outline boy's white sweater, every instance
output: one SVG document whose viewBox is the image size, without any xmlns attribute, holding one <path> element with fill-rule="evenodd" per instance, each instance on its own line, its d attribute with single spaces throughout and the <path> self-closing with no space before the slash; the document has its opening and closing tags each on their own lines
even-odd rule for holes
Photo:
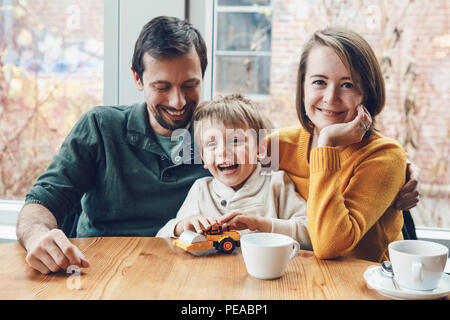
<svg viewBox="0 0 450 320">
<path fill-rule="evenodd" d="M 312 250 L 311 242 L 307 228 L 306 203 L 295 190 L 295 186 L 287 174 L 281 170 L 263 174 L 259 163 L 256 168 L 241 188 L 236 191 L 212 177 L 207 177 L 199 179 L 193 184 L 182 206 L 178 212 L 176 218 L 172 219 L 157 233 L 156 237 L 174 237 L 174 230 L 177 223 L 188 216 L 197 215 L 211 216 L 219 218 L 232 212 L 243 212 L 269 218 L 272 220 L 272 232 L 287 235 L 299 241 L 302 249 Z"/>
</svg>

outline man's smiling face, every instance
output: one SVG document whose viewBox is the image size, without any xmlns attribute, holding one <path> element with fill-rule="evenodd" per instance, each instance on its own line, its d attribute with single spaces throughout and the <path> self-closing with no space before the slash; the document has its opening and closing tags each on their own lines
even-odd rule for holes
<svg viewBox="0 0 450 320">
<path fill-rule="evenodd" d="M 145 53 L 143 57 L 144 70 L 141 81 L 136 72 L 132 71 L 137 89 L 144 92 L 151 125 L 154 131 L 158 134 L 168 136 L 175 130 L 179 128 L 184 128 L 190 122 L 193 112 L 199 101 L 201 92 L 202 74 L 200 60 L 194 48 L 187 54 L 179 57 L 160 59 L 156 59 Z"/>
</svg>

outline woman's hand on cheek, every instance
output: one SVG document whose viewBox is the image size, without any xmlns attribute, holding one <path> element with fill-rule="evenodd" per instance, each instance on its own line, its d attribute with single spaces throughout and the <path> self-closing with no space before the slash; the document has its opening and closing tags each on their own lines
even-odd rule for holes
<svg viewBox="0 0 450 320">
<path fill-rule="evenodd" d="M 367 110 L 360 104 L 357 108 L 357 114 L 353 120 L 349 122 L 345 123 L 340 123 L 331 125 L 324 128 L 320 131 L 318 142 L 318 147 L 330 146 L 333 147 L 343 147 L 347 146 L 351 144 L 360 142 L 368 129 L 371 125 L 372 121 L 371 117 Z"/>
</svg>

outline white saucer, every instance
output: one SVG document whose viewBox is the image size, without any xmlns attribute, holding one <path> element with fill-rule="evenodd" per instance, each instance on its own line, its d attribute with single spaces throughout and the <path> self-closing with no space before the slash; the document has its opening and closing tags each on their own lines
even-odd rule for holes
<svg viewBox="0 0 450 320">
<path fill-rule="evenodd" d="M 391 278 L 382 275 L 379 265 L 367 269 L 364 274 L 364 279 L 366 280 L 368 287 L 375 290 L 382 295 L 394 299 L 416 299 L 423 300 L 436 299 L 444 297 L 450 292 L 450 275 L 442 273 L 441 279 L 437 288 L 433 290 L 421 291 L 413 290 L 405 288 L 396 289 L 394 286 Z"/>
</svg>

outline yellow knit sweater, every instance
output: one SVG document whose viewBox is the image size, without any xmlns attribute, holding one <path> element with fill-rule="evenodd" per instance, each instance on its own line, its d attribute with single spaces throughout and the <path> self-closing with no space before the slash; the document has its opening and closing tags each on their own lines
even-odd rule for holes
<svg viewBox="0 0 450 320">
<path fill-rule="evenodd" d="M 393 140 L 374 133 L 368 138 L 359 143 L 351 145 L 340 151 L 332 147 L 322 147 L 309 150 L 311 135 L 300 126 L 281 129 L 278 133 L 279 141 L 279 168 L 286 171 L 294 182 L 299 193 L 307 202 L 308 227 L 315 255 L 323 260 L 343 256 L 349 256 L 378 262 L 388 259 L 388 244 L 393 241 L 403 239 L 401 231 L 403 224 L 403 218 L 400 210 L 395 210 L 392 206 L 394 199 L 405 182 L 406 156 L 401 146 Z"/>
</svg>

